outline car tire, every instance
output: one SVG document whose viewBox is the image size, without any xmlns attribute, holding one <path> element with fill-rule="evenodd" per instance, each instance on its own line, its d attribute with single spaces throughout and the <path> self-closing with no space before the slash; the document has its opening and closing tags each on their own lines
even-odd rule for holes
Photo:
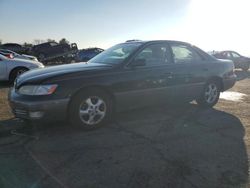
<svg viewBox="0 0 250 188">
<path fill-rule="evenodd" d="M 207 82 L 199 98 L 197 99 L 196 100 L 197 104 L 201 106 L 201 107 L 210 108 L 214 106 L 218 102 L 220 95 L 221 88 L 217 81 L 211 81 Z"/>
<path fill-rule="evenodd" d="M 247 72 L 250 66 L 250 63 L 245 63 L 245 65 L 244 63 L 242 67 L 241 67 L 244 72 Z"/>
<path fill-rule="evenodd" d="M 19 68 L 17 68 L 13 70 L 12 71 L 10 74 L 9 79 L 10 83 L 13 83 L 18 76 L 27 71 L 28 71 L 28 69 L 23 67 Z"/>
<path fill-rule="evenodd" d="M 109 95 L 102 91 L 97 89 L 92 89 L 90 90 L 81 92 L 76 95 L 73 99 L 70 105 L 69 110 L 69 120 L 71 125 L 82 129 L 86 131 L 95 129 L 100 127 L 104 125 L 109 119 L 111 115 L 113 110 L 111 97 Z"/>
</svg>

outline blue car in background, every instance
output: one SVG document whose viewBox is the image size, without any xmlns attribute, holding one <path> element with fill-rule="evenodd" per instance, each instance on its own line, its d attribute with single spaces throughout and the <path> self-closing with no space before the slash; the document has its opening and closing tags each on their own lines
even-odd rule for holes
<svg viewBox="0 0 250 188">
<path fill-rule="evenodd" d="M 103 49 L 99 48 L 87 48 L 89 49 L 85 49 L 79 50 L 77 54 L 76 55 L 76 59 L 75 57 L 76 62 L 86 62 L 88 61 L 100 53 L 104 51 Z"/>
</svg>

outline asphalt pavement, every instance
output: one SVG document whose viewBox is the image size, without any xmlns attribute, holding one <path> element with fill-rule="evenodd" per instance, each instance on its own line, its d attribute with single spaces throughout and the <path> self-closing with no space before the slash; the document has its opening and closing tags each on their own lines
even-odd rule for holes
<svg viewBox="0 0 250 188">
<path fill-rule="evenodd" d="M 37 127 L 27 127 L 23 121 L 23 126 L 10 130 L 9 135 L 2 137 L 0 141 L 0 188 L 14 187 L 21 188 L 47 188 L 66 187 L 70 188 L 95 187 L 117 187 L 121 188 L 134 187 L 171 187 L 200 187 L 217 187 L 224 188 L 245 186 L 248 180 L 248 157 L 245 144 L 243 140 L 245 133 L 241 120 L 229 113 L 214 109 L 199 109 L 195 103 L 181 106 L 170 106 L 154 107 L 117 114 L 115 120 L 102 128 L 88 132 L 73 128 L 66 124 L 58 122 Z M 14 122 L 19 120 L 9 120 Z"/>
</svg>

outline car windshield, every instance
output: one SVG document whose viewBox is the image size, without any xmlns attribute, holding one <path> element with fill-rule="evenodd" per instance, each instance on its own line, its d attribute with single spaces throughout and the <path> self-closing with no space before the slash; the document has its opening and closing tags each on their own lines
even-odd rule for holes
<svg viewBox="0 0 250 188">
<path fill-rule="evenodd" d="M 232 52 L 232 56 L 235 58 L 238 58 L 242 56 L 240 54 L 236 52 Z"/>
<path fill-rule="evenodd" d="M 124 43 L 116 45 L 106 50 L 95 57 L 88 62 L 90 63 L 94 63 L 111 64 L 118 64 L 122 62 L 134 52 L 134 51 L 142 44 L 138 42 L 136 43 Z"/>
</svg>

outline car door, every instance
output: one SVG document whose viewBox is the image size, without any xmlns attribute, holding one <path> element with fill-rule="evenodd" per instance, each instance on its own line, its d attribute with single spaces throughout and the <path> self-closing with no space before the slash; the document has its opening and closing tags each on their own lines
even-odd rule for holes
<svg viewBox="0 0 250 188">
<path fill-rule="evenodd" d="M 171 50 L 174 63 L 174 68 L 172 72 L 172 75 L 175 87 L 174 96 L 182 100 L 192 100 L 198 97 L 202 90 L 204 86 L 206 79 L 208 75 L 209 65 L 201 55 L 190 45 L 189 44 L 173 42 L 174 43 L 170 43 L 170 48 Z"/>
<path fill-rule="evenodd" d="M 0 57 L 0 81 L 7 80 L 8 80 L 7 71 L 7 67 L 5 59 L 2 57 Z"/>
<path fill-rule="evenodd" d="M 117 82 L 116 91 L 117 89 L 116 97 L 118 104 L 117 106 L 127 106 L 132 108 L 135 107 L 148 105 L 153 104 L 161 103 L 171 99 L 173 94 L 171 88 L 173 85 L 171 72 L 171 68 L 173 68 L 170 56 L 170 51 L 167 43 L 154 43 L 146 46 L 137 53 L 122 73 L 120 73 Z M 141 61 L 140 60 L 145 62 L 145 64 L 140 66 L 134 66 L 133 62 Z"/>
</svg>

